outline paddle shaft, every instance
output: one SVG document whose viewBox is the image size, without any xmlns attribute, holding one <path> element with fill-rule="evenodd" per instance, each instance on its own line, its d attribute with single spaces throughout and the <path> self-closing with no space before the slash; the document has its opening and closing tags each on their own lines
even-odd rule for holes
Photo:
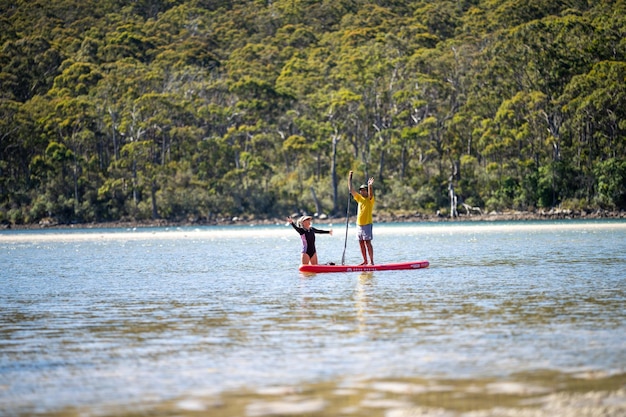
<svg viewBox="0 0 626 417">
<path fill-rule="evenodd" d="M 352 194 L 348 193 L 347 207 L 346 216 L 346 227 L 345 234 L 344 247 L 342 256 L 342 260 L 341 264 L 345 266 L 345 255 L 347 244 L 348 229 L 349 223 L 349 217 L 350 201 L 351 195 Z"/>
</svg>

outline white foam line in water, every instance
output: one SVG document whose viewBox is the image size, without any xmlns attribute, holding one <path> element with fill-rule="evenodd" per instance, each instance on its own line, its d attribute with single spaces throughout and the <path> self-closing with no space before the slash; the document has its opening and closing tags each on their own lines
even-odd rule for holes
<svg viewBox="0 0 626 417">
<path fill-rule="evenodd" d="M 264 227 L 215 227 L 164 230 L 160 229 L 105 229 L 101 231 L 73 229 L 66 231 L 16 231 L 0 232 L 0 243 L 40 242 L 61 241 L 136 240 L 204 239 L 230 238 L 246 236 L 253 238 L 264 238 L 298 236 L 287 224 L 286 226 Z M 594 231 L 626 231 L 626 222 L 544 223 L 521 223 L 508 222 L 499 224 L 471 223 L 448 223 L 442 224 L 422 223 L 392 224 L 374 224 L 374 233 L 383 235 L 404 234 L 455 234 L 526 231 L 563 231 L 567 230 Z M 334 229 L 335 238 L 342 237 L 339 230 L 345 230 L 343 225 L 329 225 L 323 224 L 315 226 L 321 229 Z M 354 234 L 355 224 L 350 223 L 350 237 Z"/>
<path fill-rule="evenodd" d="M 206 230 L 198 231 L 143 231 L 129 232 L 112 231 L 102 232 L 86 232 L 84 233 L 77 231 L 69 233 L 44 233 L 38 234 L 34 233 L 22 234 L 0 234 L 0 243 L 39 242 L 58 242 L 112 240 L 114 241 L 143 240 L 167 240 L 190 239 L 208 239 L 242 237 L 246 235 L 253 237 L 274 236 L 279 237 L 287 234 L 287 230 L 283 231 L 277 230 L 253 231 L 255 232 L 240 230 L 222 230 L 210 231 Z M 292 229 L 290 234 L 295 232 Z"/>
<path fill-rule="evenodd" d="M 488 223 L 474 223 L 468 222 L 464 223 L 426 224 L 409 224 L 405 227 L 396 224 L 395 227 L 381 228 L 374 224 L 375 234 L 396 234 L 401 232 L 423 234 L 442 234 L 488 232 L 543 231 L 559 231 L 572 230 L 589 231 L 626 230 L 626 222 L 602 222 L 575 222 L 571 223 L 533 222 L 534 223 L 520 222 Z"/>
</svg>

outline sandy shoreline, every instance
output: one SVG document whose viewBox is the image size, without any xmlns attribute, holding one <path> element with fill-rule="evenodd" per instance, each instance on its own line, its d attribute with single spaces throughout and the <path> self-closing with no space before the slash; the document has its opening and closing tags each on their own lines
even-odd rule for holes
<svg viewBox="0 0 626 417">
<path fill-rule="evenodd" d="M 608 211 L 600 210 L 592 212 L 565 210 L 552 210 L 548 211 L 524 212 L 517 211 L 497 212 L 470 215 L 462 214 L 455 218 L 435 215 L 382 213 L 374 213 L 374 223 L 418 223 L 422 222 L 431 223 L 449 223 L 484 222 L 515 221 L 572 220 L 626 220 L 626 211 Z M 213 221 L 197 221 L 175 222 L 164 220 L 134 221 L 121 221 L 93 223 L 60 224 L 49 219 L 35 224 L 13 225 L 8 224 L 0 225 L 0 230 L 31 230 L 54 229 L 95 229 L 118 228 L 133 228 L 178 227 L 244 225 L 272 225 L 285 223 L 283 218 L 260 219 L 241 217 L 223 218 Z M 315 217 L 314 222 L 320 224 L 338 224 L 345 223 L 345 217 Z M 350 216 L 352 222 L 355 216 Z"/>
</svg>

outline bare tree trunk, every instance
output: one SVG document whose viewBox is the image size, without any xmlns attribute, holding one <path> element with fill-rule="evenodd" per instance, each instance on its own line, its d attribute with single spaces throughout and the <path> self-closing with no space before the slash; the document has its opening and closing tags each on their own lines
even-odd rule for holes
<svg viewBox="0 0 626 417">
<path fill-rule="evenodd" d="M 76 153 L 74 153 L 74 162 L 73 171 L 74 193 L 74 216 L 76 217 L 78 213 L 79 209 L 79 205 L 80 201 L 79 201 L 78 178 L 78 173 L 79 169 L 77 160 Z"/>
<path fill-rule="evenodd" d="M 453 170 L 452 174 L 449 178 L 449 187 L 448 187 L 450 202 L 450 217 L 453 218 L 458 217 L 457 204 L 458 206 L 458 199 L 456 194 L 454 190 L 454 182 L 457 178 L 459 170 L 456 163 L 453 163 Z"/>
<path fill-rule="evenodd" d="M 457 204 L 457 197 L 455 193 L 453 184 L 451 181 L 449 184 L 450 210 L 450 217 L 453 218 L 458 217 Z"/>
<path fill-rule="evenodd" d="M 317 215 L 322 214 L 321 204 L 320 203 L 316 195 L 314 188 L 311 185 L 310 189 L 313 199 L 315 203 L 316 209 L 316 213 Z"/>
<path fill-rule="evenodd" d="M 337 144 L 340 138 L 336 131 L 332 137 L 332 147 L 331 170 L 331 174 L 333 193 L 333 213 L 338 213 L 338 189 L 337 166 L 336 160 L 337 152 Z"/>
<path fill-rule="evenodd" d="M 153 180 L 151 186 L 151 192 L 152 212 L 152 218 L 154 219 L 158 219 L 159 217 L 157 208 L 156 195 L 157 188 L 157 184 L 155 180 Z"/>
<path fill-rule="evenodd" d="M 137 169 L 136 162 L 137 161 L 133 160 L 132 165 L 132 177 L 133 197 L 133 201 L 135 205 L 135 208 L 138 204 L 137 185 Z"/>
</svg>

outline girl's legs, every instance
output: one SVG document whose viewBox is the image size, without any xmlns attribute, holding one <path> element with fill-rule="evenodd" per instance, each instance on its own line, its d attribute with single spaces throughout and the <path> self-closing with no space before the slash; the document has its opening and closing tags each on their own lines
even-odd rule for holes
<svg viewBox="0 0 626 417">
<path fill-rule="evenodd" d="M 302 253 L 301 260 L 302 265 L 306 265 L 309 264 L 311 259 L 307 253 Z"/>
<path fill-rule="evenodd" d="M 318 263 L 318 259 L 317 252 L 310 257 L 310 261 L 311 265 L 317 265 Z"/>
</svg>

